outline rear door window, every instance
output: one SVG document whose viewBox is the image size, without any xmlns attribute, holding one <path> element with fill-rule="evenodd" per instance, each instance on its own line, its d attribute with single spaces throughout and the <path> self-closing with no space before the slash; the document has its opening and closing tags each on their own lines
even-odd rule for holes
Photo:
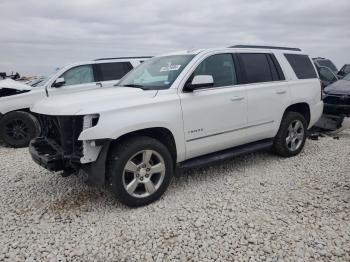
<svg viewBox="0 0 350 262">
<path fill-rule="evenodd" d="M 311 61 L 307 55 L 297 54 L 284 54 L 286 58 L 290 64 L 298 79 L 310 79 L 317 78 L 317 75 L 313 65 Z"/>
<path fill-rule="evenodd" d="M 259 53 L 241 53 L 239 54 L 241 66 L 245 74 L 247 83 L 252 83 L 267 82 L 281 80 L 285 77 L 279 74 L 283 74 L 279 67 L 278 70 L 275 63 L 269 54 Z"/>
<path fill-rule="evenodd" d="M 120 79 L 130 71 L 134 68 L 133 67 L 130 62 L 115 62 L 113 63 L 100 63 L 96 64 L 96 69 L 98 73 L 98 81 L 103 81 L 118 80 Z"/>
</svg>

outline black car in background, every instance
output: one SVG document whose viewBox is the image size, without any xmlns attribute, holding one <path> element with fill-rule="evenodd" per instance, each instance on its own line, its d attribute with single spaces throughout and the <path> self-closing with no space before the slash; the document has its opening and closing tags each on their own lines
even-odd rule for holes
<svg viewBox="0 0 350 262">
<path fill-rule="evenodd" d="M 343 78 L 345 76 L 350 73 L 350 64 L 345 64 L 340 70 L 338 73 L 339 78 Z"/>
<path fill-rule="evenodd" d="M 350 72 L 342 79 L 330 85 L 324 89 L 324 95 L 323 99 L 324 103 L 324 113 L 326 114 L 342 116 L 350 117 Z"/>
</svg>

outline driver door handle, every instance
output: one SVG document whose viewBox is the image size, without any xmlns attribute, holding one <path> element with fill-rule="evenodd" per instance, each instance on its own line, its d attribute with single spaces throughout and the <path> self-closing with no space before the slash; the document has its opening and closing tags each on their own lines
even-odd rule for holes
<svg viewBox="0 0 350 262">
<path fill-rule="evenodd" d="M 233 96 L 235 97 L 231 97 L 230 100 L 232 102 L 236 101 L 240 101 L 244 99 L 244 97 L 242 96 Z"/>
<path fill-rule="evenodd" d="M 280 90 L 276 91 L 276 94 L 285 94 L 286 92 L 286 90 Z"/>
</svg>

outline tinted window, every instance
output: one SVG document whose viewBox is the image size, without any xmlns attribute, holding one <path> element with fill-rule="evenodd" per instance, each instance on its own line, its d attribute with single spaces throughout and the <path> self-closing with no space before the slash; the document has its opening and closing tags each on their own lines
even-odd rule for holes
<svg viewBox="0 0 350 262">
<path fill-rule="evenodd" d="M 319 70 L 319 75 L 321 80 L 329 82 L 332 82 L 337 80 L 336 77 L 332 71 L 327 67 L 321 67 Z"/>
<path fill-rule="evenodd" d="M 92 66 L 90 65 L 81 65 L 83 66 L 78 66 L 70 69 L 61 75 L 60 77 L 63 77 L 65 81 L 65 86 L 82 84 L 94 82 L 94 78 Z"/>
<path fill-rule="evenodd" d="M 329 68 L 333 71 L 338 71 L 336 67 L 330 60 L 324 59 L 322 60 L 318 60 L 317 62 L 320 66 L 324 66 Z"/>
<path fill-rule="evenodd" d="M 246 74 L 247 82 L 248 83 L 268 82 L 271 81 L 278 80 L 278 77 L 276 68 L 273 70 L 270 69 L 269 61 L 268 59 L 268 55 L 266 54 L 255 53 L 255 54 L 242 53 L 240 56 L 242 64 L 242 66 L 244 69 Z"/>
<path fill-rule="evenodd" d="M 317 78 L 317 75 L 314 68 L 312 63 L 307 55 L 293 54 L 285 54 L 286 59 L 287 59 L 294 71 L 298 79 L 308 79 Z"/>
<path fill-rule="evenodd" d="M 118 62 L 116 63 L 106 63 L 96 64 L 98 68 L 98 70 L 100 74 L 99 81 L 119 80 L 120 79 L 130 71 L 133 69 L 133 68 L 130 62 Z"/>
<path fill-rule="evenodd" d="M 214 82 L 214 87 L 227 86 L 237 84 L 237 79 L 234 66 L 233 59 L 231 54 L 217 54 L 219 55 L 214 55 L 207 58 L 203 61 L 200 64 L 193 73 L 192 78 L 197 75 L 212 75 Z"/>
</svg>

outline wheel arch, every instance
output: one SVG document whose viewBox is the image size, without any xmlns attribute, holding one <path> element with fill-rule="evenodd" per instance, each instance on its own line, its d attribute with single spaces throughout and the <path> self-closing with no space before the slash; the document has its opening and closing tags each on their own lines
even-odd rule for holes
<svg viewBox="0 0 350 262">
<path fill-rule="evenodd" d="M 119 142 L 123 140 L 138 136 L 147 136 L 156 139 L 165 145 L 168 149 L 171 154 L 174 161 L 174 163 L 176 163 L 177 157 L 177 147 L 174 135 L 173 134 L 168 128 L 162 127 L 152 127 L 150 128 L 146 128 L 137 130 L 124 134 L 120 136 L 114 140 L 111 141 L 110 146 L 114 146 L 118 145 Z"/>
<path fill-rule="evenodd" d="M 309 104 L 305 102 L 300 102 L 298 103 L 297 103 L 290 105 L 285 109 L 284 113 L 288 111 L 291 112 L 296 112 L 301 114 L 305 119 L 307 123 L 307 127 L 309 125 L 311 118 L 311 113 Z"/>
<path fill-rule="evenodd" d="M 30 108 L 21 108 L 19 109 L 14 110 L 3 112 L 2 114 L 0 111 L 0 118 L 10 113 L 15 112 L 25 112 L 29 113 L 33 115 L 36 115 L 34 114 L 30 111 Z"/>
</svg>

